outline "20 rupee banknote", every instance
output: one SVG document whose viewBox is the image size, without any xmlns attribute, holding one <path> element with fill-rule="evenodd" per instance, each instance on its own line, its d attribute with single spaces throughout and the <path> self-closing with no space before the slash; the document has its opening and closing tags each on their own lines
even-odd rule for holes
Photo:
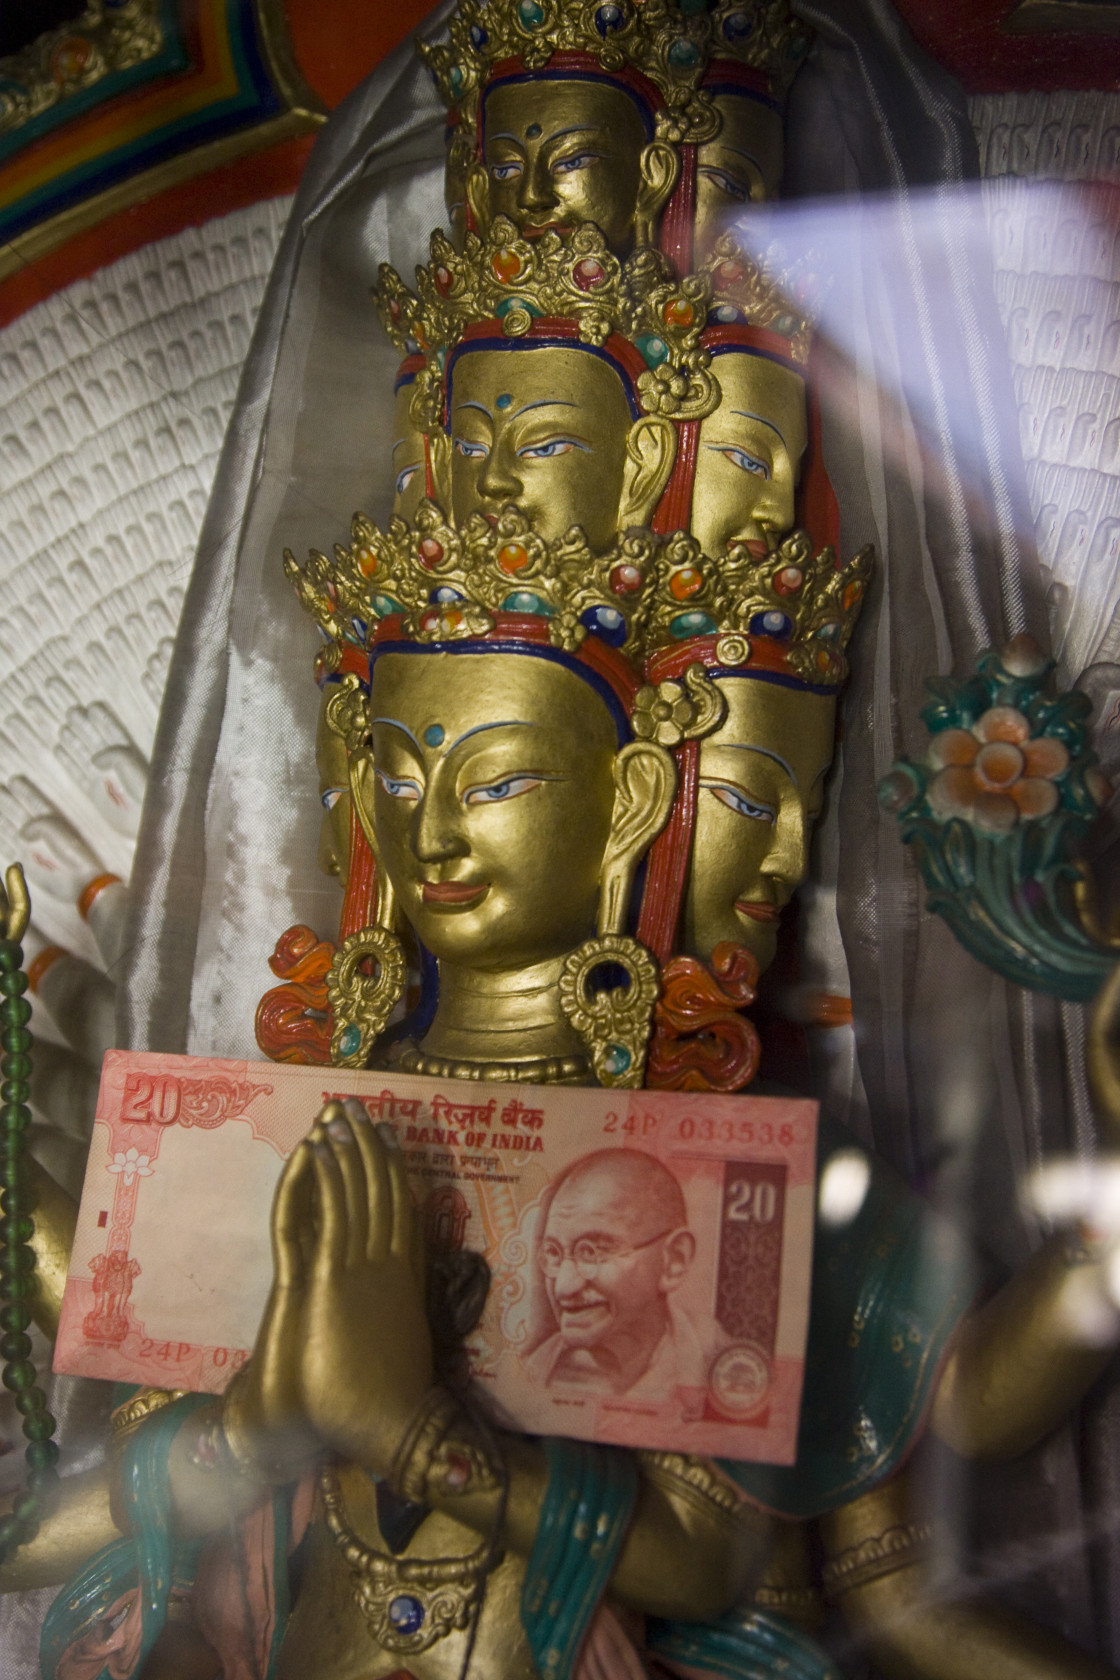
<svg viewBox="0 0 1120 1680">
<path fill-rule="evenodd" d="M 481 1252 L 491 1271 L 486 1305 L 466 1345 L 475 1389 L 501 1423 L 524 1431 L 773 1463 L 794 1461 L 808 1315 L 815 1183 L 816 1104 L 787 1098 L 479 1084 L 288 1065 L 109 1051 L 106 1059 L 54 1362 L 58 1372 L 218 1393 L 249 1356 L 270 1284 L 269 1209 L 282 1167 L 327 1098 L 354 1097 L 396 1133 L 431 1253 Z"/>
</svg>

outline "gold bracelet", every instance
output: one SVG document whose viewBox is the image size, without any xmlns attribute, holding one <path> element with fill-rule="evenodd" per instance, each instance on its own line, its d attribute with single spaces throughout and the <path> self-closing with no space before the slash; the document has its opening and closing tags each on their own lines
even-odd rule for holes
<svg viewBox="0 0 1120 1680">
<path fill-rule="evenodd" d="M 500 1468 L 496 1466 L 479 1429 L 468 1418 L 459 1402 L 445 1390 L 435 1388 L 424 1398 L 410 1422 L 396 1450 L 387 1480 L 395 1493 L 415 1504 L 429 1504 L 434 1497 L 446 1497 L 471 1492 L 489 1491 L 500 1485 Z"/>
<path fill-rule="evenodd" d="M 933 1535 L 932 1525 L 928 1523 L 898 1524 L 845 1550 L 825 1563 L 822 1573 L 823 1586 L 828 1597 L 833 1600 L 880 1577 L 923 1560 L 928 1553 Z"/>
<path fill-rule="evenodd" d="M 241 1414 L 240 1400 L 248 1371 L 244 1368 L 235 1374 L 222 1399 L 220 1435 L 224 1459 L 237 1474 L 256 1483 L 271 1486 L 297 1481 L 309 1466 L 310 1461 L 303 1442 L 294 1443 L 294 1450 L 286 1452 L 276 1447 L 270 1454 L 261 1453 L 257 1439 L 259 1432 L 246 1424 Z"/>
</svg>

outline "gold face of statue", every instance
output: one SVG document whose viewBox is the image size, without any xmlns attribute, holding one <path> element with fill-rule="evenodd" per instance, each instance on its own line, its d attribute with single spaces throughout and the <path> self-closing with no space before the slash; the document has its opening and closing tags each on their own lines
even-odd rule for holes
<svg viewBox="0 0 1120 1680">
<path fill-rule="evenodd" d="M 485 96 L 483 158 L 486 180 L 486 207 L 489 218 L 506 215 L 530 238 L 552 228 L 565 235 L 582 222 L 596 223 L 612 249 L 627 255 L 635 241 L 635 226 L 643 185 L 643 155 L 647 145 L 646 127 L 630 95 L 605 81 L 543 81 L 499 83 Z"/>
<path fill-rule="evenodd" d="M 821 811 L 825 776 L 834 754 L 835 698 L 757 678 L 720 678 L 720 688 L 727 700 L 727 714 L 719 729 L 701 742 L 696 824 L 685 913 L 685 948 L 706 962 L 717 944 L 727 939 L 749 947 L 764 971 L 775 954 L 780 912 L 806 875 L 813 826 Z"/>
<path fill-rule="evenodd" d="M 424 435 L 411 416 L 411 403 L 416 388 L 412 381 L 397 388 L 394 400 L 394 439 L 391 462 L 394 485 L 393 515 L 411 522 L 426 491 Z"/>
<path fill-rule="evenodd" d="M 316 758 L 319 775 L 319 789 L 322 812 L 318 850 L 318 863 L 322 872 L 337 876 L 345 889 L 348 876 L 351 814 L 352 804 L 346 744 L 327 724 L 326 711 L 329 701 L 339 691 L 336 683 L 327 683 L 321 693 L 316 736 Z"/>
<path fill-rule="evenodd" d="M 722 121 L 718 135 L 698 147 L 696 211 L 694 233 L 694 260 L 698 263 L 709 254 L 720 235 L 730 230 L 745 206 L 777 197 L 784 165 L 783 120 L 778 110 L 746 93 L 720 93 L 712 99 Z"/>
<path fill-rule="evenodd" d="M 718 555 L 734 540 L 761 542 L 770 549 L 793 527 L 796 489 L 808 435 L 804 380 L 787 365 L 748 351 L 729 351 L 714 357 L 712 367 L 720 387 L 721 403 L 701 424 L 692 505 L 692 533 L 706 554 Z"/>
<path fill-rule="evenodd" d="M 546 659 L 494 652 L 478 655 L 386 654 L 375 665 L 371 704 L 374 773 L 372 817 L 380 856 L 404 914 L 436 958 L 469 968 L 502 972 L 525 968 L 570 951 L 595 931 L 602 868 L 612 828 L 616 729 L 602 700 L 577 675 Z"/>
<path fill-rule="evenodd" d="M 494 521 L 506 503 L 515 503 L 545 540 L 560 538 L 575 522 L 582 525 L 592 547 L 605 550 L 617 534 L 627 466 L 627 442 L 633 420 L 620 378 L 608 363 L 580 348 L 542 346 L 526 350 L 470 351 L 458 357 L 453 370 L 449 424 L 451 439 L 451 506 L 458 525 L 479 510 Z"/>
</svg>

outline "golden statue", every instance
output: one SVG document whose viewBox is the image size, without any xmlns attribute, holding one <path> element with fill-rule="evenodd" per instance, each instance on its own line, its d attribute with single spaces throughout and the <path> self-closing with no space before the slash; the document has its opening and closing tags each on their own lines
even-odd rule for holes
<svg viewBox="0 0 1120 1680">
<path fill-rule="evenodd" d="M 783 1 L 461 0 L 447 45 L 427 53 L 450 110 L 447 182 L 453 237 L 435 234 L 414 293 L 383 266 L 376 302 L 398 352 L 388 528 L 355 517 L 350 542 L 286 571 L 327 639 L 318 661 L 321 864 L 346 891 L 339 939 L 310 953 L 322 1028 L 293 1041 L 292 1056 L 456 1078 L 634 1087 L 669 1076 L 660 1036 L 676 963 L 709 984 L 723 1025 L 776 955 L 782 910 L 807 873 L 812 830 L 824 802 L 848 647 L 870 577 L 870 553 L 837 560 L 835 508 L 820 460 L 802 307 L 723 235 L 727 205 L 772 198 L 782 173 L 781 102 L 809 41 Z M 446 1319 L 461 1341 L 481 1309 L 478 1274 L 437 1302 L 396 1140 L 355 1105 L 327 1104 L 285 1168 L 272 1213 L 273 1285 L 251 1360 L 220 1400 L 144 1389 L 119 1406 L 107 1470 L 68 1481 L 0 1572 L 7 1589 L 68 1580 L 44 1628 L 43 1675 L 131 1680 L 447 1680 L 472 1671 L 501 1680 L 840 1672 L 814 1636 L 824 1589 L 889 1673 L 931 1680 L 1100 1676 L 1115 1672 L 981 1600 L 944 1607 L 928 1594 L 929 1531 L 905 1464 L 928 1429 L 966 1457 L 1013 1456 L 1043 1437 L 1087 1391 L 1111 1350 L 1084 1346 L 1063 1304 L 1071 1278 L 1095 1288 L 1111 1257 L 1103 1236 L 1057 1237 L 979 1311 L 955 1239 L 903 1183 L 825 1119 L 810 1340 L 798 1462 L 787 1469 L 528 1437 L 497 1427 L 451 1377 Z M 43 1263 L 66 1220 L 42 1188 L 36 1242 Z M 661 1241 L 637 1195 L 625 1225 L 631 1253 Z M 18 972 L 19 883 L 3 907 L 6 972 Z M 854 1177 L 864 1188 L 847 1219 L 829 1221 L 830 1188 Z M 732 1090 L 754 1073 L 702 1075 L 686 1088 Z"/>
</svg>

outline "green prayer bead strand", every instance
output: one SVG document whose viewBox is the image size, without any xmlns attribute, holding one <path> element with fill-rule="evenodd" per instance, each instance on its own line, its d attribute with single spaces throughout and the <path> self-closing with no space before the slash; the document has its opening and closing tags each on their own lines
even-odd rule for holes
<svg viewBox="0 0 1120 1680">
<path fill-rule="evenodd" d="M 30 1356 L 33 1344 L 26 1332 L 32 1319 L 28 1303 L 34 1288 L 35 1254 L 29 1243 L 35 1228 L 29 1209 L 30 1188 L 26 1134 L 32 1116 L 28 1107 L 32 1036 L 27 1027 L 32 1010 L 23 995 L 29 983 L 22 967 L 22 950 L 16 942 L 0 939 L 0 1333 L 0 1382 L 14 1395 L 28 1443 L 24 1454 L 28 1470 L 28 1486 L 0 1522 L 0 1563 L 38 1532 L 42 1496 L 57 1481 L 58 1444 L 52 1439 L 56 1426 Z"/>
</svg>

